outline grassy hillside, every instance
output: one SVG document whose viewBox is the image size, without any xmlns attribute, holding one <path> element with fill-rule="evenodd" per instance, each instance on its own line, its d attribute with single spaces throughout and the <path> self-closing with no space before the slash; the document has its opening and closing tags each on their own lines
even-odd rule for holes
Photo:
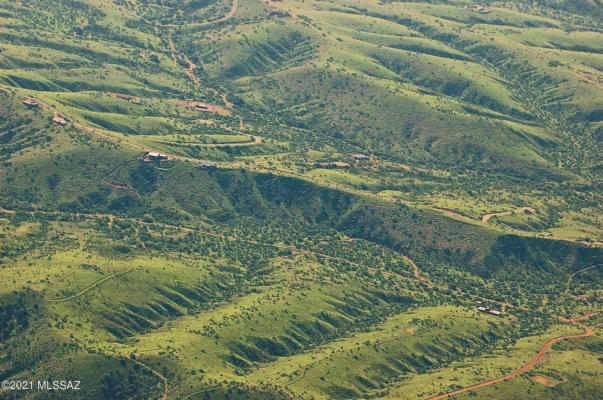
<svg viewBox="0 0 603 400">
<path fill-rule="evenodd" d="M 550 314 L 572 315 L 596 304 L 571 297 L 600 290 L 587 275 L 571 278 L 571 291 L 559 298 L 555 294 L 566 289 L 571 275 L 598 262 L 600 249 L 589 249 L 568 243 L 506 235 L 489 228 L 450 219 L 437 212 L 319 186 L 300 179 L 236 169 L 205 170 L 187 161 L 157 164 L 135 160 L 138 153 L 72 127 L 63 130 L 50 129 L 43 143 L 27 143 L 11 156 L 2 173 L 4 207 L 17 212 L 3 212 L 1 258 L 6 285 L 2 293 L 4 320 L 3 346 L 12 348 L 2 359 L 2 377 L 17 378 L 51 373 L 77 375 L 84 383 L 82 397 L 160 397 L 168 381 L 168 397 L 231 398 L 238 392 L 242 398 L 288 398 L 290 392 L 303 397 L 334 398 L 384 396 L 408 380 L 442 373 L 459 362 L 517 346 L 519 338 L 555 335 L 570 326 L 556 326 Z M 504 319 L 475 313 L 475 299 L 484 297 L 495 308 L 498 301 L 509 302 Z M 53 351 L 37 338 L 62 338 L 62 351 Z M 31 112 L 29 125 L 44 124 L 45 112 Z M 442 389 L 422 382 L 417 398 Z M 147 392 L 136 391 L 135 386 L 146 381 Z M 5 103 L 18 107 L 13 96 L 5 96 Z M 102 371 L 88 378 L 77 371 Z M 34 340 L 33 355 L 24 349 Z"/>
<path fill-rule="evenodd" d="M 365 1 L 200 1 L 0 0 L 0 278 L 0 380 L 80 379 L 82 391 L 60 393 L 63 398 L 149 399 L 306 399 L 397 398 L 426 399 L 508 374 L 529 363 L 548 340 L 567 335 L 590 334 L 554 344 L 544 358 L 520 376 L 456 396 L 486 398 L 599 398 L 601 277 L 600 164 L 601 106 L 601 28 L 597 1 L 485 1 L 491 13 L 475 13 L 468 1 L 390 2 Z M 56 398 L 56 391 L 2 391 L 1 398 Z M 149 150 L 166 154 L 167 161 L 143 159 Z M 502 317 L 478 311 L 477 306 L 502 311 Z"/>
<path fill-rule="evenodd" d="M 3 87 L 45 102 L 79 123 L 105 129 L 113 136 L 149 148 L 199 159 L 241 162 L 254 169 L 268 168 L 363 190 L 399 192 L 402 200 L 457 212 L 479 220 L 485 214 L 528 206 L 535 209 L 534 222 L 493 221 L 499 228 L 595 242 L 600 240 L 600 222 L 593 214 L 599 200 L 591 194 L 599 189 L 600 73 L 601 64 L 597 13 L 578 15 L 568 2 L 491 2 L 491 14 L 472 13 L 469 2 L 321 2 L 266 4 L 259 2 L 125 2 L 110 3 L 94 1 L 49 3 L 41 0 L 22 5 L 4 2 L 0 79 Z M 353 164 L 338 175 L 312 172 L 333 162 Z M 209 140 L 220 146 L 204 146 L 191 138 L 213 135 L 231 135 L 235 138 Z M 242 135 L 260 138 L 249 145 L 227 145 Z M 365 163 L 352 163 L 351 154 L 366 154 L 371 158 Z M 282 9 L 270 16 L 267 9 Z M 594 5 L 584 2 L 583 11 Z"/>
</svg>

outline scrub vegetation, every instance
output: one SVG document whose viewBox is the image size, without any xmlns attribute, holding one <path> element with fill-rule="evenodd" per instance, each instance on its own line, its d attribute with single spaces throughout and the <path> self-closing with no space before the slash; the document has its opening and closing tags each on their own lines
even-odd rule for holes
<svg viewBox="0 0 603 400">
<path fill-rule="evenodd" d="M 82 390 L 64 397 L 95 399 L 429 399 L 508 375 L 508 379 L 453 395 L 457 398 L 601 399 L 601 147 L 603 96 L 601 9 L 597 0 L 484 1 L 485 12 L 472 11 L 471 1 L 225 0 L 187 1 L 163 0 L 0 0 L 0 282 L 0 377 L 4 380 L 81 380 Z M 53 392 L 3 392 L 2 398 L 53 398 Z"/>
</svg>

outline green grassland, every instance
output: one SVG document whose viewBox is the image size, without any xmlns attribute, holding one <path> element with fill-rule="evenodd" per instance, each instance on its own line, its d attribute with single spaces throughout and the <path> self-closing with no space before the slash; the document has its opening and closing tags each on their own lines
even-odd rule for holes
<svg viewBox="0 0 603 400">
<path fill-rule="evenodd" d="M 563 399 L 583 398 L 588 399 L 596 399 L 601 389 L 601 382 L 597 376 L 600 363 L 596 358 L 598 351 L 591 341 L 586 341 L 582 343 L 567 343 L 559 346 L 552 351 L 550 355 L 532 374 L 520 377 L 516 380 L 494 385 L 481 391 L 480 395 L 487 397 L 505 399 L 526 397 L 538 399 L 558 398 Z M 464 394 L 456 396 L 460 399 L 471 398 L 471 395 Z M 539 375 L 548 378 L 544 383 L 537 380 Z"/>
<path fill-rule="evenodd" d="M 10 164 L 3 170 L 5 207 L 22 211 L 2 217 L 2 302 L 6 310 L 24 310 L 24 314 L 10 315 L 11 327 L 4 345 L 13 349 L 4 356 L 2 365 L 21 365 L 19 369 L 2 368 L 7 377 L 40 375 L 42 370 L 73 374 L 93 363 L 98 373 L 84 377 L 84 397 L 105 397 L 112 389 L 119 396 L 145 397 L 134 386 L 146 379 L 149 396 L 160 397 L 165 383 L 152 370 L 168 381 L 168 398 L 230 396 L 288 398 L 287 393 L 316 398 L 340 398 L 395 395 L 405 384 L 415 388 L 414 399 L 437 393 L 449 385 L 474 382 L 503 372 L 525 361 L 547 338 L 578 330 L 567 324 L 555 324 L 548 313 L 581 314 L 597 309 L 597 302 L 576 301 L 570 296 L 598 292 L 596 270 L 584 271 L 572 278 L 571 291 L 560 299 L 555 294 L 565 290 L 570 273 L 586 268 L 600 258 L 600 251 L 560 242 L 500 235 L 496 230 L 460 223 L 436 213 L 318 186 L 301 180 L 241 170 L 205 171 L 184 160 L 176 168 L 139 162 L 126 164 L 110 178 L 133 189 L 112 188 L 101 180 L 116 166 L 133 159 L 137 153 L 71 127 L 59 131 L 50 126 L 50 140 L 11 153 Z M 532 313 L 508 307 L 505 319 L 477 314 L 474 295 L 534 309 Z M 35 347 L 44 357 L 25 352 L 28 341 L 40 336 L 66 343 L 58 354 L 41 345 Z M 491 360 L 487 370 L 465 374 L 463 368 L 481 357 Z M 401 255 L 409 255 L 419 264 L 421 276 L 430 276 L 435 285 L 416 279 L 412 267 Z M 45 112 L 31 111 L 29 124 L 45 126 Z M 68 358 L 69 370 L 56 366 Z M 20 106 L 9 96 L 6 104 Z"/>
<path fill-rule="evenodd" d="M 416 377 L 398 390 L 394 390 L 386 398 L 396 398 L 403 393 L 408 393 L 410 385 L 415 396 L 421 397 L 435 393 L 446 392 L 453 388 L 468 386 L 473 383 L 495 378 L 506 374 L 513 370 L 514 364 L 508 361 L 522 359 L 525 364 L 536 353 L 543 342 L 550 338 L 564 334 L 576 333 L 575 329 L 569 330 L 565 327 L 553 326 L 546 333 L 521 339 L 504 351 L 494 352 L 485 356 L 479 356 L 470 362 L 460 362 L 442 370 L 429 377 Z M 481 389 L 473 393 L 456 395 L 457 398 L 475 398 L 476 393 L 479 397 L 500 398 L 549 398 L 559 394 L 543 385 L 535 382 L 530 376 L 542 374 L 551 377 L 567 376 L 572 381 L 555 388 L 560 391 L 566 391 L 568 398 L 572 398 L 579 391 L 578 384 L 590 385 L 595 381 L 589 375 L 596 373 L 598 363 L 594 358 L 594 351 L 575 352 L 567 351 L 560 357 L 559 352 L 555 349 L 548 358 L 532 372 L 504 383 Z M 582 369 L 579 373 L 568 368 L 572 363 L 577 364 L 584 356 L 584 363 L 579 362 Z"/>
<path fill-rule="evenodd" d="M 242 143 L 248 143 L 252 142 L 251 137 L 242 135 L 226 135 L 211 134 L 207 135 L 168 135 L 162 135 L 159 140 L 175 143 L 180 143 L 184 144 L 188 143 L 197 144 L 219 144 Z"/>
<path fill-rule="evenodd" d="M 0 375 L 1 379 L 79 379 L 83 389 L 63 398 L 272 399 L 427 398 L 507 374 L 522 367 L 552 338 L 584 331 L 563 319 L 601 311 L 600 141 L 602 121 L 601 22 L 595 1 L 487 1 L 491 14 L 471 13 L 469 1 L 209 1 L 0 0 L 0 280 Z M 533 369 L 507 381 L 458 395 L 454 398 L 600 398 L 601 314 L 582 321 L 595 335 L 556 343 Z M 51 399 L 56 393 L 2 391 L 0 398 Z M 153 150 L 168 154 L 169 161 L 142 161 L 143 153 Z M 505 313 L 501 318 L 477 312 L 477 302 Z M 521 209 L 532 206 L 535 212 L 514 212 L 481 222 L 484 215 Z M 71 124 L 60 128 L 51 121 L 55 113 L 67 117 Z M 20 102 L 29 97 L 42 103 L 30 109 Z M 279 16 L 266 13 L 275 7 L 285 11 Z M 191 101 L 210 105 L 195 111 Z M 218 162 L 218 168 L 208 168 L 204 161 Z"/>
</svg>

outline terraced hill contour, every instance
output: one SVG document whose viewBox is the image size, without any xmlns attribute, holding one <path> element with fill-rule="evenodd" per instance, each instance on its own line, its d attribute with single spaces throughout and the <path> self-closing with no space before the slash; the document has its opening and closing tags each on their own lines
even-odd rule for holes
<svg viewBox="0 0 603 400">
<path fill-rule="evenodd" d="M 239 399 L 430 398 L 477 386 L 457 396 L 576 398 L 603 393 L 598 373 L 601 282 L 600 170 L 601 96 L 600 18 L 595 2 L 487 2 L 491 13 L 472 12 L 470 2 L 282 1 L 196 1 L 0 0 L 0 275 L 4 284 L 0 292 L 1 379 L 81 379 L 81 398 L 210 398 Z M 49 398 L 50 394 L 2 392 L 8 398 Z M 477 311 L 477 306 L 503 311 L 503 318 Z M 530 363 L 545 345 L 548 356 Z M 547 348 L 558 337 L 576 337 Z"/>
</svg>

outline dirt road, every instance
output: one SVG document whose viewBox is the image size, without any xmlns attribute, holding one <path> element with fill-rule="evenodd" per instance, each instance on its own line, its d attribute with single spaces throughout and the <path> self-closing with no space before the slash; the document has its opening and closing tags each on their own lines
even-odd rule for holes
<svg viewBox="0 0 603 400">
<path fill-rule="evenodd" d="M 278 388 L 287 395 L 288 395 L 291 400 L 297 400 L 296 396 L 292 393 L 286 388 L 283 386 L 282 386 Z"/>
<path fill-rule="evenodd" d="M 543 346 L 535 357 L 530 362 L 514 372 L 504 376 L 490 380 L 464 388 L 455 391 L 429 398 L 428 400 L 437 400 L 483 387 L 496 383 L 502 382 L 506 380 L 522 374 L 529 370 L 540 361 L 551 346 L 556 343 L 563 340 L 575 338 L 587 337 L 593 335 L 593 329 L 578 322 L 580 320 L 586 319 L 598 314 L 597 312 L 577 318 L 573 319 L 558 318 L 560 319 L 573 324 L 582 328 L 585 332 L 581 334 L 560 336 L 549 340 Z"/>
<path fill-rule="evenodd" d="M 196 86 L 200 86 L 200 82 L 193 72 L 197 65 L 191 61 L 183 54 L 179 54 L 176 49 L 173 40 L 169 38 L 169 46 L 171 54 L 173 59 L 173 63 L 175 68 L 177 67 L 177 59 L 180 58 L 188 64 L 188 68 L 184 69 L 185 74 L 191 79 Z"/>
<path fill-rule="evenodd" d="M 175 45 L 171 39 L 169 41 L 169 45 L 173 61 L 173 67 L 176 68 L 177 66 L 177 61 Z"/>
<path fill-rule="evenodd" d="M 227 240 L 234 240 L 246 243 L 273 247 L 290 251 L 295 254 L 301 254 L 314 255 L 319 257 L 348 263 L 365 269 L 374 272 L 380 272 L 386 276 L 394 276 L 406 280 L 418 282 L 430 286 L 435 286 L 437 285 L 424 277 L 414 278 L 404 276 L 394 272 L 379 270 L 375 268 L 359 264 L 349 260 L 305 249 L 300 249 L 290 246 L 271 243 L 265 243 L 249 239 L 244 239 L 232 237 L 196 228 L 173 225 L 160 223 L 140 221 L 133 218 L 122 218 L 111 215 L 103 214 L 75 214 L 79 216 L 86 216 L 100 218 L 108 217 L 117 220 L 122 220 L 145 225 L 176 229 L 185 232 L 195 232 L 202 233 L 208 236 L 218 237 Z M 542 347 L 537 355 L 527 364 L 513 373 L 448 393 L 430 398 L 429 400 L 434 400 L 443 399 L 453 395 L 476 389 L 496 383 L 501 382 L 524 373 L 538 363 L 553 344 L 566 339 L 586 337 L 593 335 L 593 330 L 589 327 L 578 322 L 582 320 L 587 319 L 598 314 L 598 311 L 590 314 L 570 319 L 554 316 L 562 321 L 571 323 L 582 328 L 585 332 L 581 334 L 560 336 L 549 340 Z M 472 298 L 477 298 L 511 308 L 524 309 L 510 304 L 466 293 L 456 290 L 450 290 L 454 293 L 460 295 L 466 295 Z M 415 277 L 419 273 L 418 268 L 412 259 L 402 256 L 415 267 Z M 7 213 L 14 213 L 14 210 L 0 209 L 0 212 Z M 37 212 L 44 214 L 61 214 L 54 212 Z M 438 287 L 446 288 L 441 283 Z M 167 380 L 166 382 L 166 396 L 167 394 Z M 33 215 L 36 212 L 28 212 Z"/>
<path fill-rule="evenodd" d="M 514 210 L 503 211 L 501 212 L 483 215 L 482 222 L 484 224 L 488 224 L 489 219 L 493 217 L 499 216 L 510 215 L 514 212 L 516 213 L 528 211 L 535 214 L 536 210 L 534 208 L 530 207 L 521 207 Z"/>
<path fill-rule="evenodd" d="M 161 400 L 167 400 L 168 396 L 168 383 L 167 378 L 157 371 L 153 369 L 145 364 L 135 359 L 121 355 L 125 358 L 135 363 L 155 375 L 163 381 L 164 387 L 163 396 L 162 394 Z"/>
<path fill-rule="evenodd" d="M 454 219 L 475 225 L 480 225 L 480 221 L 472 218 L 455 213 L 451 211 L 427 205 L 416 204 L 411 202 L 380 195 L 328 181 L 313 178 L 303 174 L 290 171 L 265 168 L 248 164 L 245 169 L 258 173 L 266 173 L 292 177 L 297 177 L 306 181 L 312 182 L 318 185 L 355 194 L 403 204 L 413 207 L 435 211 L 448 217 Z M 125 145 L 145 152 L 154 151 L 158 151 L 156 149 L 140 145 L 117 137 L 119 133 L 115 132 L 115 136 L 107 132 L 111 130 L 89 127 L 71 119 L 73 126 L 112 142 L 121 145 Z M 191 157 L 173 155 L 169 155 L 172 160 L 188 161 L 198 165 L 209 160 L 203 160 Z M 40 106 L 46 108 L 55 113 L 59 114 L 58 110 L 44 102 L 37 99 L 31 96 L 20 96 L 24 98 L 30 98 L 38 102 Z M 527 237 L 536 237 L 539 232 L 528 232 L 517 230 L 511 230 L 514 234 Z M 239 168 L 242 166 L 232 163 L 220 163 L 220 168 Z M 575 239 L 556 235 L 553 239 L 575 242 Z M 493 216 L 501 213 L 484 215 L 482 222 L 486 223 Z M 245 133 L 232 129 L 228 129 L 234 132 L 243 134 Z M 0 90 L 7 91 L 6 87 L 0 86 Z M 596 242 L 589 245 L 599 246 L 601 244 Z M 523 208 L 530 210 L 530 207 Z M 242 119 L 240 122 L 242 126 Z"/>
<path fill-rule="evenodd" d="M 220 18 L 215 20 L 197 23 L 179 24 L 163 24 L 160 26 L 169 27 L 193 27 L 197 28 L 207 26 L 218 23 L 223 22 L 233 17 L 236 12 L 238 8 L 238 0 L 234 0 L 231 9 L 224 16 Z"/>
<path fill-rule="evenodd" d="M 603 86 L 589 78 L 575 71 L 571 70 L 569 70 L 570 73 L 585 81 L 586 82 L 591 84 L 595 86 L 600 89 L 603 89 Z"/>
<path fill-rule="evenodd" d="M 149 141 L 177 146 L 190 147 L 237 147 L 241 147 L 257 145 L 261 143 L 262 139 L 258 136 L 254 136 L 252 141 L 244 142 L 222 143 L 198 143 L 182 142 L 178 142 L 162 140 L 158 139 L 144 138 Z"/>
<path fill-rule="evenodd" d="M 592 266 L 582 269 L 571 274 L 568 280 L 565 293 L 569 293 L 570 289 L 571 282 L 574 276 L 579 274 L 585 271 L 596 268 L 601 267 L 601 265 L 595 265 L 593 266 Z"/>
<path fill-rule="evenodd" d="M 407 256 L 403 255 L 403 259 L 412 266 L 414 271 L 413 271 L 415 278 L 425 281 L 427 279 L 424 277 L 422 277 L 421 278 L 419 269 L 415 262 Z"/>
<path fill-rule="evenodd" d="M 117 277 L 124 275 L 132 271 L 132 268 L 127 270 L 119 273 L 115 273 L 107 276 L 98 280 L 89 286 L 85 288 L 79 292 L 73 295 L 64 298 L 58 299 L 48 299 L 49 302 L 66 302 L 74 299 L 86 293 L 95 288 L 106 281 L 111 279 Z"/>
<path fill-rule="evenodd" d="M 313 255 L 322 258 L 342 262 L 374 272 L 379 272 L 386 276 L 394 276 L 400 279 L 407 280 L 432 285 L 434 284 L 424 278 L 416 279 L 393 272 L 366 266 L 350 260 L 306 249 L 301 249 L 291 246 L 272 243 L 266 243 L 250 239 L 246 239 L 229 236 L 197 228 L 154 222 L 147 222 L 133 218 L 125 218 L 119 217 L 109 214 L 96 214 L 74 213 L 79 217 L 102 218 L 109 218 L 110 222 L 115 221 L 121 221 L 134 223 L 147 226 L 153 226 L 165 229 L 173 229 L 185 232 L 194 232 L 226 240 L 239 242 L 262 246 L 267 246 L 283 250 L 287 250 L 295 254 Z M 62 214 L 61 212 L 45 211 L 24 211 L 31 215 L 39 214 L 46 215 L 58 215 Z M 15 213 L 15 210 L 8 210 L 0 208 L 0 212 L 10 214 Z M 417 265 L 408 256 L 402 256 L 412 265 Z"/>
</svg>

